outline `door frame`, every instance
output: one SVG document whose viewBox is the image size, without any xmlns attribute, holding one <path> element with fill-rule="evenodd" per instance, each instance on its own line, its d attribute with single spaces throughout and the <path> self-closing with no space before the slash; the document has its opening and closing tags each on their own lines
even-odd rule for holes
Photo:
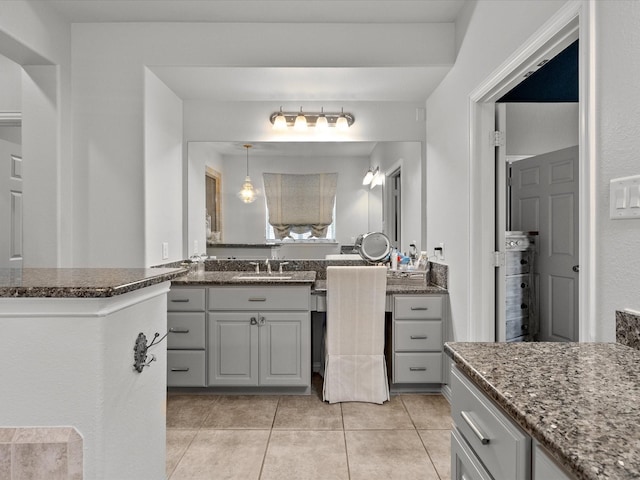
<svg viewBox="0 0 640 480">
<path fill-rule="evenodd" d="M 470 183 L 470 235 L 469 250 L 470 266 L 468 302 L 478 321 L 468 321 L 468 338 L 473 341 L 495 341 L 495 272 L 494 255 L 496 238 L 494 229 L 485 225 L 496 225 L 495 170 L 495 152 L 493 132 L 495 128 L 495 101 L 522 80 L 524 74 L 533 68 L 544 58 L 555 55 L 577 38 L 580 38 L 579 67 L 579 203 L 580 284 L 579 289 L 579 342 L 596 341 L 595 303 L 596 269 L 595 253 L 596 239 L 595 227 L 596 199 L 596 134 L 595 30 L 595 6 L 589 0 L 575 0 L 567 3 L 469 95 L 470 153 L 469 157 Z"/>
</svg>

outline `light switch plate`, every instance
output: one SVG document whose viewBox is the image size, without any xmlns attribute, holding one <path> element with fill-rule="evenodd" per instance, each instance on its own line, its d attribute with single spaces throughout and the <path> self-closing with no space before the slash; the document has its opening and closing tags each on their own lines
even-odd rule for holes
<svg viewBox="0 0 640 480">
<path fill-rule="evenodd" d="M 162 245 L 162 259 L 165 260 L 169 258 L 169 246 L 168 242 L 163 242 Z"/>
<path fill-rule="evenodd" d="M 625 177 L 610 180 L 610 219 L 627 219 L 636 218 L 640 219 L 640 175 Z"/>
</svg>

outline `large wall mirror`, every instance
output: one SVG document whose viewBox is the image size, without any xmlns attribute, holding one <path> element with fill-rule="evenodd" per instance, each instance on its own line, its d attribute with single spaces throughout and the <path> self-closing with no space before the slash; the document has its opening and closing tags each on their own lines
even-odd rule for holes
<svg viewBox="0 0 640 480">
<path fill-rule="evenodd" d="M 211 218 L 211 232 L 220 232 L 219 238 L 208 238 L 225 244 L 260 245 L 273 242 L 267 230 L 267 209 L 264 196 L 263 173 L 309 174 L 314 173 L 338 173 L 338 179 L 335 204 L 335 239 L 314 239 L 309 242 L 284 241 L 289 250 L 280 256 L 287 258 L 325 258 L 326 254 L 339 253 L 341 245 L 353 245 L 359 235 L 373 231 L 386 231 L 389 227 L 385 222 L 385 210 L 390 208 L 384 180 L 395 171 L 402 170 L 401 205 L 402 229 L 397 247 L 404 250 L 414 241 L 419 245 L 422 240 L 422 214 L 421 197 L 423 172 L 420 142 L 248 142 L 253 145 L 249 152 L 248 173 L 260 194 L 254 203 L 243 203 L 237 196 L 247 173 L 246 142 L 188 142 L 188 221 L 186 236 L 188 240 L 188 253 L 207 239 L 207 210 L 220 209 Z M 368 170 L 378 168 L 380 175 L 375 185 L 363 185 L 363 178 Z M 211 178 L 209 172 L 216 172 Z"/>
</svg>

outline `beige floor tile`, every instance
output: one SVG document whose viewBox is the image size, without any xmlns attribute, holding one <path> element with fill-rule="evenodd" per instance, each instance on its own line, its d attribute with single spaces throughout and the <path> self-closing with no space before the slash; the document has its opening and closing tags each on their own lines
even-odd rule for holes
<svg viewBox="0 0 640 480">
<path fill-rule="evenodd" d="M 374 430 L 370 431 L 345 431 L 350 475 L 350 480 L 383 480 L 394 479 L 411 480 L 415 479 L 426 480 L 438 480 L 438 476 L 416 431 L 412 430 Z"/>
<path fill-rule="evenodd" d="M 340 404 L 336 404 L 330 405 L 313 394 L 306 396 L 282 396 L 279 402 L 274 425 L 274 429 L 309 430 L 342 430 L 342 412 Z"/>
<path fill-rule="evenodd" d="M 170 477 L 175 468 L 185 452 L 199 430 L 173 429 L 168 429 L 166 433 L 166 471 L 167 477 Z"/>
<path fill-rule="evenodd" d="M 169 395 L 167 398 L 167 407 L 166 420 L 167 428 L 181 428 L 192 429 L 200 427 L 209 413 L 213 404 L 218 400 L 219 396 L 209 395 Z"/>
<path fill-rule="evenodd" d="M 272 427 L 279 398 L 278 396 L 237 396 L 221 396 L 209 413 L 201 428 L 236 429 L 269 429 Z"/>
<path fill-rule="evenodd" d="M 172 476 L 171 480 L 232 480 L 251 480 L 259 478 L 261 468 L 269 436 L 269 430 L 242 430 L 238 431 L 228 430 L 200 430 L 178 464 Z"/>
<path fill-rule="evenodd" d="M 441 395 L 419 395 L 401 395 L 402 400 L 417 429 L 431 429 L 446 430 L 451 428 L 451 410 L 448 401 Z"/>
<path fill-rule="evenodd" d="M 438 474 L 442 480 L 449 480 L 451 468 L 451 456 L 450 452 L 451 444 L 451 434 L 450 430 L 419 430 L 419 434 L 435 467 Z"/>
<path fill-rule="evenodd" d="M 359 430 L 370 429 L 374 430 L 383 429 L 414 429 L 413 425 L 409 416 L 399 396 L 392 396 L 391 400 L 381 405 L 368 403 L 354 402 L 348 402 L 342 403 L 342 407 L 344 426 L 344 430 Z"/>
<path fill-rule="evenodd" d="M 271 435 L 260 480 L 311 480 L 315 479 L 328 480 L 345 480 L 349 478 L 345 448 L 344 435 L 342 431 L 273 431 Z"/>
</svg>

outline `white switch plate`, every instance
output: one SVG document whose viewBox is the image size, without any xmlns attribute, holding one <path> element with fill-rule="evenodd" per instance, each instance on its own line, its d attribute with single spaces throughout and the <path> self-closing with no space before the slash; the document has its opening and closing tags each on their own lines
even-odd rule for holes
<svg viewBox="0 0 640 480">
<path fill-rule="evenodd" d="M 165 260 L 169 258 L 169 246 L 168 242 L 163 242 L 162 245 L 162 259 Z"/>
<path fill-rule="evenodd" d="M 640 219 L 640 175 L 620 178 L 610 180 L 610 219 L 625 219 L 636 218 Z"/>
</svg>

